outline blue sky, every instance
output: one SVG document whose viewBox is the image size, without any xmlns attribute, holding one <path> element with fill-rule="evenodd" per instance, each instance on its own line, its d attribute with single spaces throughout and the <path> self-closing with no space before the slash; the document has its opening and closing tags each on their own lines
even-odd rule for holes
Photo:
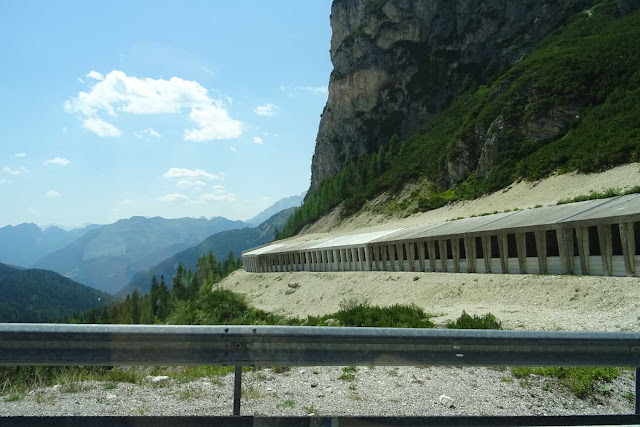
<svg viewBox="0 0 640 427">
<path fill-rule="evenodd" d="M 4 100 L 0 125 L 0 226 L 25 222 L 71 226 L 86 223 L 108 223 L 135 215 L 174 217 L 224 216 L 234 219 L 247 219 L 277 200 L 307 190 L 309 183 L 311 162 L 320 116 L 326 100 L 330 71 L 330 0 L 161 2 L 7 1 L 0 2 L 0 97 Z"/>
</svg>

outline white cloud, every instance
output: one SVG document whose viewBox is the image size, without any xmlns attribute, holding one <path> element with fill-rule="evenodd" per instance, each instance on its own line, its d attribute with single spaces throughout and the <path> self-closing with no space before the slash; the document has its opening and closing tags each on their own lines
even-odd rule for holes
<svg viewBox="0 0 640 427">
<path fill-rule="evenodd" d="M 88 118 L 84 120 L 82 127 L 100 136 L 105 137 L 105 136 L 118 137 L 121 135 L 121 131 L 115 126 L 98 118 Z"/>
<path fill-rule="evenodd" d="M 103 76 L 96 72 L 89 73 L 95 81 L 89 92 L 82 91 L 65 102 L 65 110 L 76 115 L 83 121 L 83 127 L 100 136 L 120 136 L 121 132 L 116 126 L 103 120 L 103 116 L 117 117 L 119 113 L 142 114 L 159 114 L 178 113 L 186 109 L 190 109 L 189 118 L 197 124 L 196 129 L 185 129 L 185 140 L 198 141 L 205 141 L 217 139 L 230 139 L 238 137 L 242 132 L 242 122 L 232 119 L 222 101 L 209 97 L 207 90 L 196 81 L 189 81 L 176 77 L 166 80 L 128 76 L 122 71 L 115 70 Z M 96 79 L 99 75 L 103 80 Z"/>
<path fill-rule="evenodd" d="M 198 169 L 193 170 L 181 168 L 171 168 L 163 174 L 163 177 L 173 179 L 197 179 L 218 180 L 223 178 L 218 175 L 208 172 L 204 170 Z"/>
<path fill-rule="evenodd" d="M 188 179 L 179 180 L 176 184 L 177 187 L 185 189 L 186 188 L 200 188 L 206 185 L 205 182 L 198 180 L 194 181 L 186 180 Z"/>
<path fill-rule="evenodd" d="M 122 199 L 119 203 L 119 204 L 124 206 L 134 204 L 135 202 L 134 200 L 130 199 Z"/>
<path fill-rule="evenodd" d="M 217 201 L 235 201 L 237 196 L 233 193 L 227 191 L 223 185 L 218 184 L 214 186 L 214 190 L 212 193 L 204 194 L 200 196 L 200 201 L 206 202 Z"/>
<path fill-rule="evenodd" d="M 59 192 L 52 190 L 50 190 L 44 195 L 48 198 L 56 199 L 61 197 L 61 195 Z"/>
<path fill-rule="evenodd" d="M 43 165 L 47 166 L 50 165 L 57 165 L 65 167 L 66 166 L 70 163 L 70 160 L 63 158 L 59 157 L 55 157 L 44 162 Z"/>
<path fill-rule="evenodd" d="M 19 153 L 15 153 L 15 157 L 20 158 L 25 157 L 28 155 L 24 152 L 17 152 Z"/>
<path fill-rule="evenodd" d="M 231 145 L 230 150 L 233 152 L 237 152 L 237 151 L 236 147 L 232 146 Z"/>
<path fill-rule="evenodd" d="M 206 202 L 231 201 L 237 200 L 236 195 L 233 193 L 226 191 L 225 187 L 221 185 L 215 185 L 212 193 L 204 194 L 197 199 L 193 199 L 183 194 L 177 193 L 167 194 L 156 199 L 159 201 L 167 203 L 184 202 L 191 205 L 199 205 Z"/>
<path fill-rule="evenodd" d="M 161 136 L 158 132 L 151 128 L 147 128 L 139 132 L 134 132 L 134 134 L 137 138 L 142 139 L 146 137 L 151 137 L 160 138 Z"/>
<path fill-rule="evenodd" d="M 157 198 L 158 201 L 168 203 L 173 203 L 178 201 L 182 201 L 191 202 L 191 200 L 189 197 L 182 194 L 176 193 L 171 193 L 173 194 L 168 194 Z"/>
<path fill-rule="evenodd" d="M 230 118 L 226 109 L 224 109 L 221 103 L 216 101 L 211 105 L 200 108 L 193 108 L 188 116 L 199 125 L 199 129 L 185 129 L 184 134 L 185 140 L 200 142 L 216 139 L 231 139 L 236 138 L 242 134 L 242 122 L 234 120 Z"/>
<path fill-rule="evenodd" d="M 323 85 L 317 86 L 307 86 L 285 85 L 280 86 L 281 91 L 285 92 L 296 93 L 307 93 L 317 95 L 328 95 L 328 87 Z"/>
<path fill-rule="evenodd" d="M 0 179 L 0 184 L 4 184 L 9 182 L 8 180 L 4 179 Z"/>
<path fill-rule="evenodd" d="M 8 167 L 4 167 L 3 170 L 3 172 L 7 173 L 14 176 L 24 175 L 28 173 L 28 171 L 26 168 L 22 167 L 21 167 L 17 169 L 12 169 Z"/>
<path fill-rule="evenodd" d="M 233 201 L 237 200 L 235 194 L 231 193 L 212 193 L 208 194 L 203 194 L 200 198 L 200 200 L 205 201 Z"/>
<path fill-rule="evenodd" d="M 86 77 L 91 79 L 94 80 L 100 81 L 104 80 L 104 76 L 100 73 L 96 71 L 93 70 L 86 74 Z"/>
<path fill-rule="evenodd" d="M 268 103 L 268 104 L 261 106 L 257 106 L 254 110 L 255 113 L 261 116 L 273 116 L 277 115 L 279 107 L 276 106 L 272 104 Z"/>
<path fill-rule="evenodd" d="M 263 144 L 263 139 L 259 137 L 258 138 L 257 136 L 253 138 L 253 142 L 256 144 Z"/>
</svg>

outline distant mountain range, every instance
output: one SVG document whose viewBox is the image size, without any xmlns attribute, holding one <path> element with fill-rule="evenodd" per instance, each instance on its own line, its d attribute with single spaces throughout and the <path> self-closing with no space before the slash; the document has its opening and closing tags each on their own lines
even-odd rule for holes
<svg viewBox="0 0 640 427">
<path fill-rule="evenodd" d="M 288 209 L 294 207 L 299 207 L 303 202 L 307 192 L 305 191 L 299 195 L 293 196 L 288 197 L 281 199 L 275 203 L 252 218 L 246 221 L 248 224 L 258 225 L 262 223 L 270 218 L 277 213 L 283 210 Z M 278 227 L 281 229 L 283 227 Z"/>
<path fill-rule="evenodd" d="M 52 270 L 92 287 L 110 293 L 114 293 L 127 284 L 136 272 L 145 270 L 172 255 L 195 244 L 216 233 L 227 230 L 245 227 L 247 223 L 240 221 L 232 221 L 222 217 L 206 218 L 187 218 L 175 219 L 132 217 L 91 231 L 65 247 L 50 254 L 35 262 L 34 267 Z"/>
<path fill-rule="evenodd" d="M 149 292 L 152 275 L 154 275 L 159 279 L 163 274 L 169 286 L 179 264 L 190 270 L 195 271 L 197 260 L 203 255 L 212 251 L 218 260 L 224 260 L 230 251 L 236 256 L 240 256 L 241 252 L 247 249 L 269 243 L 274 239 L 275 229 L 281 230 L 288 217 L 296 210 L 295 206 L 281 211 L 271 217 L 255 228 L 245 228 L 226 231 L 210 236 L 199 244 L 177 253 L 145 271 L 135 274 L 130 283 L 118 292 L 117 296 L 123 297 L 137 289 L 144 293 Z"/>
<path fill-rule="evenodd" d="M 48 270 L 14 268 L 4 264 L 0 264 L 0 309 L 0 322 L 53 322 L 62 320 L 74 313 L 99 307 L 111 301 L 113 297 L 109 295 L 78 283 L 57 273 Z"/>
<path fill-rule="evenodd" d="M 52 226 L 42 229 L 35 224 L 29 223 L 25 223 L 15 226 L 7 226 L 0 228 L 0 262 L 23 267 L 28 267 L 44 256 L 64 247 L 73 242 L 88 232 L 101 227 L 101 225 L 88 225 L 84 227 L 68 231 L 56 226 Z"/>
<path fill-rule="evenodd" d="M 284 223 L 279 220 L 282 216 L 274 215 L 283 210 L 299 206 L 304 198 L 304 194 L 281 199 L 248 221 L 233 221 L 222 217 L 166 219 L 162 218 L 131 217 L 108 225 L 88 225 L 75 229 L 64 229 L 56 225 L 44 228 L 28 223 L 0 228 L 0 262 L 16 268 L 36 268 L 54 271 L 78 282 L 110 294 L 115 293 L 129 283 L 138 288 L 151 277 L 146 273 L 157 267 L 168 277 L 172 277 L 178 262 L 185 258 L 189 267 L 194 268 L 199 254 L 192 259 L 189 251 L 198 252 L 199 243 L 206 252 L 212 250 L 218 258 L 224 259 L 231 250 L 238 256 L 242 250 L 273 240 L 274 227 L 282 228 Z"/>
</svg>

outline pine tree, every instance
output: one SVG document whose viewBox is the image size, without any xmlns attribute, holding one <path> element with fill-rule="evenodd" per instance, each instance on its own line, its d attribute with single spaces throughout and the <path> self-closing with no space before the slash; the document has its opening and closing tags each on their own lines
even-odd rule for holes
<svg viewBox="0 0 640 427">
<path fill-rule="evenodd" d="M 131 303 L 131 315 L 133 324 L 140 324 L 141 320 L 140 296 L 139 292 L 136 288 L 132 294 Z"/>
</svg>

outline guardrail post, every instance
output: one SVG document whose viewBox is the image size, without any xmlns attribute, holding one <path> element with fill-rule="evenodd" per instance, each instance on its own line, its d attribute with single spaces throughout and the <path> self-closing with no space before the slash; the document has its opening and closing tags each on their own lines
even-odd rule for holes
<svg viewBox="0 0 640 427">
<path fill-rule="evenodd" d="M 240 416 L 241 393 L 242 371 L 242 366 L 235 366 L 234 387 L 233 416 Z"/>
<path fill-rule="evenodd" d="M 636 366 L 636 402 L 635 411 L 636 415 L 640 415 L 640 366 Z"/>
</svg>

